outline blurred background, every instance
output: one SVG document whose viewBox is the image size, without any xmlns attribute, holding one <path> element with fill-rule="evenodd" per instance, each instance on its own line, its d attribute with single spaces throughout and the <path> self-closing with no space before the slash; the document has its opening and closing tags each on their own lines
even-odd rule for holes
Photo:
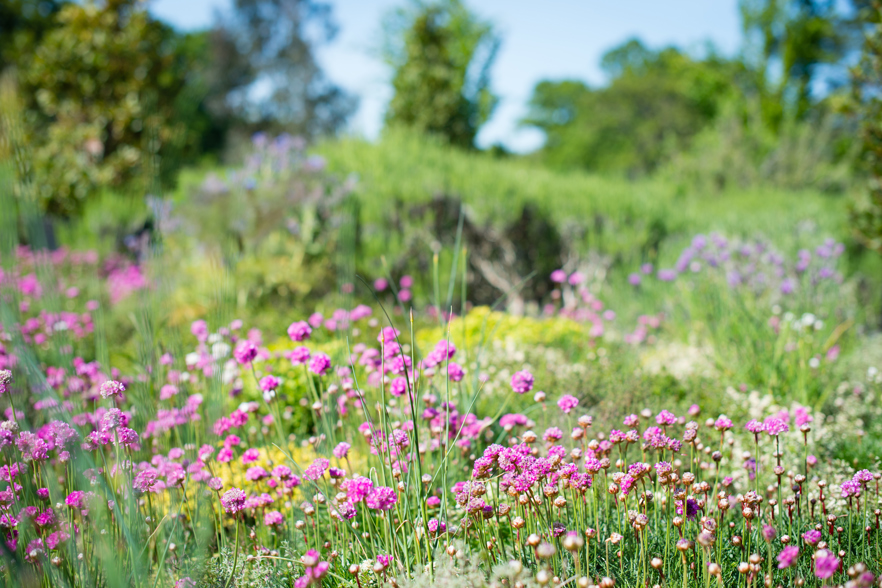
<svg viewBox="0 0 882 588">
<path fill-rule="evenodd" d="M 553 285 L 552 270 L 578 271 L 602 284 L 624 285 L 639 266 L 682 273 L 676 263 L 695 235 L 717 233 L 744 240 L 769 239 L 788 257 L 829 237 L 844 244 L 845 273 L 856 280 L 860 306 L 878 323 L 882 234 L 879 6 L 868 0 L 691 0 L 615 2 L 555 0 L 544 3 L 488 0 L 187 0 L 0 0 L 1 137 L 0 178 L 19 244 L 110 250 L 141 263 L 161 248 L 189 264 L 175 266 L 179 282 L 197 290 L 214 263 L 229 271 L 240 309 L 351 294 L 357 283 L 414 276 L 405 297 L 438 302 L 439 280 L 466 248 L 468 304 L 489 304 L 503 296 L 510 311 L 540 314 Z M 182 294 L 179 321 L 202 315 L 208 303 Z"/>
</svg>

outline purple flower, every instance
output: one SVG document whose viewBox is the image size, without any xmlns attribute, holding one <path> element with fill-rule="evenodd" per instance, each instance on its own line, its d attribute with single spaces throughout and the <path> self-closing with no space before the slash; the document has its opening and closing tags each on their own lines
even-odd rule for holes
<svg viewBox="0 0 882 588">
<path fill-rule="evenodd" d="M 220 500 L 225 511 L 230 514 L 235 514 L 243 509 L 247 497 L 245 492 L 243 490 L 236 488 L 232 488 L 223 494 Z"/>
<path fill-rule="evenodd" d="M 677 418 L 674 414 L 667 410 L 662 410 L 656 417 L 656 423 L 660 426 L 669 426 L 674 424 L 677 422 Z"/>
<path fill-rule="evenodd" d="M 798 547 L 794 545 L 791 545 L 784 548 L 777 556 L 778 564 L 778 569 L 785 569 L 791 567 L 797 560 L 799 553 Z"/>
<path fill-rule="evenodd" d="M 670 282 L 675 280 L 677 276 L 677 272 L 672 269 L 662 269 L 658 271 L 657 276 L 659 280 L 666 282 Z"/>
<path fill-rule="evenodd" d="M 580 404 L 578 399 L 571 395 L 565 395 L 559 399 L 557 404 L 561 411 L 568 414 Z"/>
<path fill-rule="evenodd" d="M 366 497 L 366 504 L 370 509 L 387 511 L 391 509 L 393 505 L 397 502 L 397 497 L 393 489 L 388 487 L 381 486 L 373 489 Z"/>
<path fill-rule="evenodd" d="M 636 287 L 640 285 L 641 283 L 641 278 L 639 274 L 635 273 L 631 273 L 628 277 L 628 281 L 632 286 Z"/>
<path fill-rule="evenodd" d="M 557 269 L 550 274 L 550 278 L 552 282 L 557 283 L 564 283 L 567 276 L 563 269 Z"/>
<path fill-rule="evenodd" d="M 515 372 L 511 379 L 512 390 L 519 394 L 523 394 L 532 390 L 534 382 L 534 378 L 532 374 L 525 370 Z"/>
<path fill-rule="evenodd" d="M 312 331 L 312 328 L 304 321 L 293 322 L 288 328 L 287 333 L 293 342 L 301 342 L 309 338 Z"/>
<path fill-rule="evenodd" d="M 309 363 L 309 370 L 318 375 L 321 376 L 325 375 L 330 369 L 331 363 L 329 356 L 319 352 L 313 356 Z"/>
</svg>

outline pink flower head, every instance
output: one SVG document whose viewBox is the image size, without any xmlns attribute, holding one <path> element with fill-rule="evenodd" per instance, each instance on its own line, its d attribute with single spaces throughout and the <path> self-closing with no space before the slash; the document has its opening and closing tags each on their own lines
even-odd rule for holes
<svg viewBox="0 0 882 588">
<path fill-rule="evenodd" d="M 301 342 L 309 338 L 311 334 L 312 329 L 308 323 L 304 321 L 293 322 L 288 328 L 287 333 L 293 342 Z"/>
<path fill-rule="evenodd" d="M 660 426 L 669 426 L 674 424 L 677 422 L 677 418 L 674 414 L 667 410 L 662 410 L 656 417 L 656 423 Z"/>
<path fill-rule="evenodd" d="M 126 389 L 125 385 L 118 381 L 112 380 L 108 380 L 103 383 L 100 388 L 100 394 L 104 399 L 121 395 Z"/>
<path fill-rule="evenodd" d="M 241 341 L 234 350 L 233 355 L 236 361 L 240 364 L 245 365 L 249 364 L 257 357 L 258 349 L 256 345 L 251 341 L 246 339 Z"/>
<path fill-rule="evenodd" d="M 0 395 L 6 393 L 12 381 L 12 372 L 7 369 L 2 369 L 0 372 Z"/>
<path fill-rule="evenodd" d="M 322 458 L 316 458 L 310 466 L 305 469 L 303 475 L 307 480 L 314 481 L 320 479 L 328 468 L 330 463 L 329 460 Z"/>
<path fill-rule="evenodd" d="M 752 433 L 756 435 L 764 431 L 764 427 L 762 423 L 761 423 L 754 418 L 745 425 L 745 429 Z"/>
<path fill-rule="evenodd" d="M 284 521 L 284 516 L 278 511 L 273 510 L 265 513 L 264 518 L 264 524 L 269 527 L 281 525 Z"/>
<path fill-rule="evenodd" d="M 288 352 L 286 357 L 290 360 L 293 365 L 300 365 L 305 364 L 309 361 L 310 357 L 310 349 L 304 346 L 300 346 Z"/>
<path fill-rule="evenodd" d="M 831 577 L 835 574 L 839 567 L 840 563 L 838 559 L 833 553 L 825 549 L 823 550 L 819 550 L 815 555 L 815 568 L 814 572 L 817 577 L 822 579 L 826 579 Z"/>
<path fill-rule="evenodd" d="M 276 377 L 272 375 L 267 375 L 260 380 L 259 385 L 260 389 L 264 392 L 268 392 L 276 390 L 280 384 L 280 380 Z"/>
<path fill-rule="evenodd" d="M 813 529 L 806 532 L 802 535 L 803 540 L 808 544 L 813 546 L 818 544 L 823 536 L 820 531 Z"/>
<path fill-rule="evenodd" d="M 533 375 L 529 372 L 524 370 L 515 373 L 511 379 L 512 390 L 519 394 L 527 393 L 533 389 L 534 379 Z"/>
<path fill-rule="evenodd" d="M 222 495 L 221 500 L 222 505 L 226 512 L 230 514 L 235 514 L 242 510 L 244 507 L 247 496 L 243 490 L 236 488 L 231 488 Z"/>
<path fill-rule="evenodd" d="M 366 497 L 366 504 L 370 509 L 383 511 L 390 510 L 397 501 L 397 496 L 392 488 L 381 486 L 373 489 Z"/>
<path fill-rule="evenodd" d="M 458 382 L 462 380 L 464 376 L 464 372 L 462 368 L 458 363 L 454 362 L 450 362 L 447 367 L 448 378 L 454 382 Z"/>
<path fill-rule="evenodd" d="M 555 283 L 563 283 L 566 281 L 567 275 L 565 271 L 561 269 L 553 270 L 550 276 L 550 280 Z"/>
<path fill-rule="evenodd" d="M 714 426 L 717 430 L 723 432 L 732 428 L 733 426 L 732 420 L 724 415 L 720 415 L 716 421 L 715 420 Z"/>
<path fill-rule="evenodd" d="M 775 437 L 782 433 L 789 431 L 789 427 L 785 421 L 779 418 L 770 418 L 765 421 L 763 426 L 766 433 L 771 436 Z"/>
<path fill-rule="evenodd" d="M 338 459 L 342 459 L 346 458 L 351 447 L 350 443 L 340 442 L 333 450 L 333 455 Z"/>
<path fill-rule="evenodd" d="M 331 365 L 331 361 L 328 355 L 319 352 L 312 357 L 309 363 L 309 370 L 317 375 L 322 376 L 326 374 L 330 369 Z"/>
<path fill-rule="evenodd" d="M 799 550 L 796 545 L 791 545 L 784 548 L 777 556 L 778 564 L 778 569 L 785 569 L 790 567 L 798 560 Z"/>
<path fill-rule="evenodd" d="M 382 344 L 389 344 L 395 342 L 396 338 L 400 335 L 400 331 L 392 327 L 386 327 L 382 328 L 376 340 Z"/>
<path fill-rule="evenodd" d="M 579 405 L 579 400 L 571 395 L 564 395 L 558 400 L 557 404 L 560 409 L 563 413 L 568 414 Z"/>
</svg>

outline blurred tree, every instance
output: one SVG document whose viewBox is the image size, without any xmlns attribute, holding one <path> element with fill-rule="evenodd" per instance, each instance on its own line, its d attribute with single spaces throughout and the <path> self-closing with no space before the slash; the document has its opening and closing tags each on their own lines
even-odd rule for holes
<svg viewBox="0 0 882 588">
<path fill-rule="evenodd" d="M 489 89 L 489 72 L 500 43 L 490 23 L 482 21 L 458 0 L 415 1 L 410 6 L 392 13 L 386 20 L 384 58 L 395 71 L 392 82 L 394 93 L 386 114 L 386 124 L 411 127 L 446 138 L 451 144 L 470 149 L 479 128 L 489 117 L 498 100 Z"/>
<path fill-rule="evenodd" d="M 13 64 L 24 54 L 32 50 L 34 46 L 41 38 L 55 23 L 55 16 L 69 0 L 0 0 L 0 71 Z"/>
<path fill-rule="evenodd" d="M 869 197 L 852 208 L 851 218 L 857 237 L 869 248 L 882 253 L 882 3 L 876 1 L 861 11 L 861 18 L 865 26 L 866 35 L 861 60 L 853 70 L 853 95 L 852 106 L 860 121 L 863 158 L 869 177 Z"/>
<path fill-rule="evenodd" d="M 823 66 L 841 62 L 847 51 L 847 19 L 834 0 L 740 0 L 744 41 L 743 60 L 751 78 L 750 86 L 745 89 L 757 93 L 765 122 L 776 131 L 785 118 L 801 119 L 807 115 L 813 103 L 813 83 L 818 79 Z"/>
<path fill-rule="evenodd" d="M 26 103 L 35 182 L 42 202 L 50 213 L 64 215 L 76 214 L 84 199 L 101 187 L 122 185 L 137 179 L 144 180 L 143 190 L 153 189 L 158 178 L 170 180 L 176 161 L 159 159 L 172 148 L 186 139 L 186 125 L 173 125 L 175 103 L 184 85 L 184 61 L 176 54 L 173 30 L 151 18 L 139 0 L 106 0 L 102 3 L 66 4 L 57 15 L 57 25 L 44 35 L 34 52 L 19 60 L 19 80 Z"/>
<path fill-rule="evenodd" d="M 206 49 L 209 53 L 206 66 L 199 69 L 200 83 L 204 84 L 207 110 L 216 117 L 225 118 L 251 129 L 285 130 L 309 137 L 337 132 L 355 108 L 355 100 L 325 78 L 315 59 L 314 46 L 333 40 L 336 33 L 328 3 L 312 0 L 235 0 L 229 15 L 208 33 Z"/>
<path fill-rule="evenodd" d="M 540 82 L 531 97 L 527 116 L 521 123 L 544 130 L 547 139 L 541 156 L 555 167 L 578 167 L 600 171 L 610 171 L 638 174 L 653 171 L 670 150 L 682 148 L 692 137 L 717 115 L 721 104 L 735 92 L 734 80 L 741 74 L 738 64 L 724 60 L 711 51 L 705 59 L 697 60 L 672 47 L 656 51 L 649 50 L 639 40 L 633 39 L 603 55 L 602 66 L 611 79 L 610 85 L 593 90 L 580 81 Z"/>
</svg>

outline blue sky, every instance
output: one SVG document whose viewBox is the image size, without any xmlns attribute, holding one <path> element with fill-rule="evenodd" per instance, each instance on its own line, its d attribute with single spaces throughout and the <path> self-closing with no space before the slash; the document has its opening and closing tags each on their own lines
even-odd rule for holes
<svg viewBox="0 0 882 588">
<path fill-rule="evenodd" d="M 518 127 L 517 122 L 525 113 L 526 103 L 536 82 L 545 79 L 578 78 L 595 85 L 605 82 L 598 62 L 605 51 L 635 35 L 651 46 L 673 44 L 688 49 L 697 49 L 710 40 L 725 54 L 735 54 L 740 44 L 740 25 L 736 0 L 467 0 L 467 4 L 480 15 L 493 21 L 501 34 L 503 43 L 492 71 L 492 88 L 501 100 L 492 118 L 481 130 L 477 141 L 482 147 L 499 142 L 517 151 L 528 151 L 541 145 L 542 137 L 538 131 Z M 391 93 L 389 82 L 392 74 L 376 56 L 382 16 L 406 0 L 330 0 L 340 31 L 333 43 L 321 49 L 318 57 L 328 76 L 339 85 L 360 97 L 360 108 L 350 123 L 350 132 L 374 139 L 381 129 L 383 113 Z M 210 26 L 215 12 L 229 7 L 229 0 L 153 0 L 150 5 L 154 14 L 183 30 Z"/>
</svg>

